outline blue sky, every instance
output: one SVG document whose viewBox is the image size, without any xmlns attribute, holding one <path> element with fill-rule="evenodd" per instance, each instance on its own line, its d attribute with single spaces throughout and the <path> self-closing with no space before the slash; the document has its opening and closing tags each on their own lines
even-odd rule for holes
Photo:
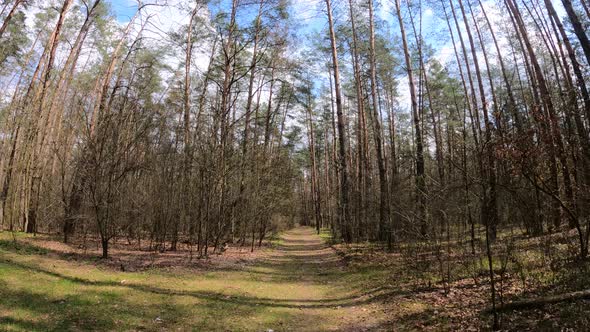
<svg viewBox="0 0 590 332">
<path fill-rule="evenodd" d="M 319 10 L 323 8 L 323 0 L 292 0 L 292 13 L 294 21 L 299 25 L 298 28 L 299 32 L 306 33 L 319 30 L 323 28 L 327 20 L 323 11 Z M 110 5 L 116 17 L 119 22 L 127 22 L 134 13 L 137 7 L 135 0 L 106 0 Z M 176 17 L 177 21 L 182 21 L 183 17 Z"/>
<path fill-rule="evenodd" d="M 130 17 L 134 14 L 135 10 L 138 7 L 130 0 L 106 0 L 110 3 L 115 15 L 116 15 L 118 21 L 123 22 L 128 21 Z"/>
</svg>

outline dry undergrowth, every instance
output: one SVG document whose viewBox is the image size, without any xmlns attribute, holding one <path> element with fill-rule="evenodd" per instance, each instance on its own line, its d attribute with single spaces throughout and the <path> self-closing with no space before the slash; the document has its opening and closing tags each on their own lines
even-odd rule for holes
<svg viewBox="0 0 590 332">
<path fill-rule="evenodd" d="M 465 261 L 476 259 L 471 255 L 466 255 L 455 248 L 445 256 L 449 261 L 443 262 L 442 277 L 439 265 L 440 261 L 433 252 L 424 253 L 388 252 L 372 244 L 361 244 L 353 245 L 335 244 L 334 247 L 350 268 L 363 270 L 380 269 L 387 271 L 382 278 L 374 281 L 403 292 L 403 296 L 392 296 L 381 299 L 383 305 L 389 308 L 389 323 L 400 330 L 427 330 L 436 331 L 443 330 L 472 331 L 489 330 L 491 326 L 491 316 L 489 312 L 491 305 L 490 285 L 486 272 L 487 266 L 479 266 L 471 261 L 472 270 L 452 269 L 451 282 L 447 280 L 448 276 L 445 264 L 468 266 Z M 542 262 L 533 260 L 542 256 L 533 248 L 539 248 L 539 242 L 551 240 L 557 247 L 566 242 L 563 235 L 550 235 L 546 238 L 524 239 L 517 244 L 527 248 L 526 262 L 518 264 L 518 259 L 512 257 L 508 265 L 494 262 L 498 305 L 525 298 L 533 298 L 566 292 L 584 287 L 583 282 L 573 280 L 573 276 L 565 273 L 565 271 L 588 281 L 588 263 L 575 262 L 563 263 L 560 271 L 552 271 Z M 559 331 L 563 330 L 582 331 L 590 330 L 590 300 L 582 299 L 576 301 L 551 304 L 519 310 L 513 310 L 500 313 L 501 329 L 513 331 Z M 561 251 L 560 258 L 567 253 Z"/>
<path fill-rule="evenodd" d="M 192 252 L 188 244 L 179 244 L 177 251 L 163 250 L 150 250 L 149 245 L 144 243 L 140 245 L 121 240 L 111 243 L 109 249 L 109 259 L 105 260 L 99 258 L 101 254 L 100 242 L 96 239 L 76 239 L 67 244 L 61 242 L 54 236 L 43 234 L 38 234 L 34 237 L 27 237 L 18 240 L 27 244 L 47 250 L 47 255 L 63 258 L 72 261 L 91 261 L 95 264 L 106 268 L 131 272 L 136 272 L 151 269 L 164 269 L 168 270 L 181 269 L 187 269 L 210 270 L 244 266 L 252 262 L 269 256 L 271 244 L 266 241 L 261 248 L 256 247 L 253 253 L 249 247 L 242 247 L 235 245 L 227 245 L 222 252 L 214 252 L 212 247 L 206 257 L 198 257 L 194 247 Z M 171 247 L 167 243 L 166 248 Z"/>
</svg>

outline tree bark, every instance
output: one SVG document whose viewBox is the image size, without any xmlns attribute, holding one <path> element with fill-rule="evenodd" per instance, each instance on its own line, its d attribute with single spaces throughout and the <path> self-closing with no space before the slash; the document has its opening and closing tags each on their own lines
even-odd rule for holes
<svg viewBox="0 0 590 332">
<path fill-rule="evenodd" d="M 21 4 L 26 0 L 16 0 L 11 9 L 5 18 L 1 26 L 0 27 L 0 41 L 4 33 L 7 28 L 9 23 L 13 17 L 16 12 L 16 11 Z"/>
<path fill-rule="evenodd" d="M 569 19 L 571 23 L 575 33 L 579 41 L 585 55 L 588 65 L 590 65 L 590 41 L 587 35 L 583 25 L 575 11 L 571 0 L 561 0 L 562 4 L 563 4 Z"/>
<path fill-rule="evenodd" d="M 347 154 L 348 142 L 346 128 L 345 118 L 343 113 L 343 109 L 340 84 L 340 76 L 339 71 L 337 47 L 330 0 L 325 0 L 328 18 L 333 68 L 334 82 L 334 87 L 336 98 L 337 123 L 339 138 L 339 163 L 341 179 L 340 194 L 340 200 L 339 219 L 342 226 L 342 237 L 347 242 L 351 241 L 350 221 L 349 191 L 349 184 L 348 173 Z"/>
<path fill-rule="evenodd" d="M 418 111 L 418 103 L 410 53 L 403 20 L 401 13 L 401 9 L 400 0 L 395 0 L 396 11 L 398 18 L 404 53 L 405 62 L 409 85 L 410 93 L 412 114 L 414 119 L 416 152 L 416 180 L 418 212 L 417 218 L 421 226 L 420 231 L 423 237 L 427 236 L 427 228 L 425 212 L 425 194 L 426 190 L 423 142 L 420 119 Z"/>
<path fill-rule="evenodd" d="M 370 36 L 370 60 L 371 82 L 371 93 L 374 130 L 374 137 L 376 148 L 377 160 L 380 184 L 380 192 L 379 233 L 380 240 L 389 240 L 388 243 L 391 244 L 390 221 L 390 209 L 389 192 L 386 167 L 384 158 L 382 136 L 383 134 L 379 109 L 379 102 L 377 96 L 376 53 L 375 48 L 375 33 L 373 7 L 373 0 L 368 0 L 369 4 Z"/>
</svg>

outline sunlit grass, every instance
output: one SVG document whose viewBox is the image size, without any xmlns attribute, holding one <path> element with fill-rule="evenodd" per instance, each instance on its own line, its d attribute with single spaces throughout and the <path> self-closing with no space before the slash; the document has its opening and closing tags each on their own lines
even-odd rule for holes
<svg viewBox="0 0 590 332">
<path fill-rule="evenodd" d="M 296 244 L 296 251 L 288 251 L 289 242 L 282 238 L 274 243 L 277 247 L 285 246 L 285 254 L 270 260 L 248 265 L 242 268 L 202 271 L 178 268 L 172 272 L 162 269 L 151 269 L 141 272 L 122 272 L 90 260 L 74 261 L 24 241 L 28 235 L 20 235 L 15 245 L 8 233 L 1 233 L 0 239 L 0 330 L 21 331 L 114 330 L 120 331 L 139 330 L 153 331 L 168 330 L 219 331 L 309 330 L 310 325 L 316 330 L 336 330 L 343 324 L 342 317 L 346 311 L 358 310 L 354 302 L 368 284 L 375 272 L 363 271 L 348 273 L 331 265 L 309 264 L 295 255 L 306 255 Z"/>
</svg>

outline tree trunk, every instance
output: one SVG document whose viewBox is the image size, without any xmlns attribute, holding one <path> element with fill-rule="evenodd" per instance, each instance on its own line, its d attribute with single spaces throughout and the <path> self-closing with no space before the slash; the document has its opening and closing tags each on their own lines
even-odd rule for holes
<svg viewBox="0 0 590 332">
<path fill-rule="evenodd" d="M 376 148 L 377 160 L 380 184 L 380 191 L 379 228 L 378 232 L 380 240 L 386 240 L 391 237 L 390 230 L 390 211 L 389 192 L 386 169 L 383 150 L 381 117 L 379 110 L 379 102 L 377 96 L 377 86 L 375 40 L 375 34 L 373 8 L 373 0 L 368 0 L 369 4 L 370 34 L 370 60 L 371 82 L 371 97 L 373 106 L 372 109 L 374 129 L 374 137 Z"/>
<path fill-rule="evenodd" d="M 586 58 L 588 65 L 590 65 L 590 41 L 587 35 L 586 36 L 586 31 L 574 9 L 571 0 L 561 0 L 562 4 L 563 4 L 569 19 L 576 35 L 577 36 Z"/>
<path fill-rule="evenodd" d="M 4 19 L 4 20 L 1 27 L 0 25 L 0 41 L 10 21 L 16 12 L 17 8 L 23 3 L 24 3 L 24 0 L 16 0 L 11 9 L 7 15 Z"/>
<path fill-rule="evenodd" d="M 350 219 L 349 194 L 349 186 L 347 156 L 348 141 L 347 136 L 345 118 L 343 112 L 343 108 L 340 87 L 340 78 L 338 60 L 336 40 L 335 32 L 333 22 L 331 5 L 330 0 L 325 0 L 329 24 L 329 31 L 330 35 L 333 69 L 335 93 L 336 97 L 337 123 L 339 138 L 339 164 L 341 177 L 340 196 L 340 202 L 339 217 L 340 223 L 344 227 L 342 237 L 347 242 L 351 242 Z"/>
<path fill-rule="evenodd" d="M 418 212 L 417 217 L 420 224 L 420 232 L 423 237 L 427 236 L 427 224 L 425 212 L 425 196 L 426 190 L 424 161 L 423 142 L 420 119 L 418 111 L 418 103 L 413 73 L 411 57 L 407 40 L 403 19 L 401 13 L 401 9 L 400 0 L 395 0 L 396 11 L 400 28 L 400 32 L 402 39 L 406 69 L 408 76 L 409 87 L 410 91 L 412 115 L 414 119 L 416 152 L 416 180 Z"/>
</svg>

